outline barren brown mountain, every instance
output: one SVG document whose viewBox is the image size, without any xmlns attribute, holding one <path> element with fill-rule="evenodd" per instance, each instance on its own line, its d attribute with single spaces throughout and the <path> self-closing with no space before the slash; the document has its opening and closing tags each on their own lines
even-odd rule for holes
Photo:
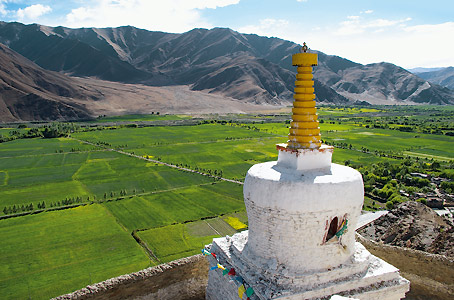
<svg viewBox="0 0 454 300">
<path fill-rule="evenodd" d="M 244 103 L 228 97 L 190 90 L 189 86 L 171 86 L 157 87 L 138 84 L 128 84 L 89 78 L 78 78 L 43 69 L 0 43 L 0 122 L 55 120 L 72 120 L 84 118 L 90 118 L 100 115 L 117 115 L 131 113 L 149 113 L 158 111 L 162 113 L 189 113 L 196 114 L 225 112 L 230 113 L 256 112 L 277 109 L 274 107 Z"/>
<path fill-rule="evenodd" d="M 27 120 L 48 120 L 84 118 L 90 115 L 136 112 L 146 113 L 159 110 L 173 113 L 188 112 L 196 107 L 206 112 L 208 106 L 212 112 L 225 112 L 258 110 L 261 104 L 266 110 L 269 105 L 286 106 L 291 104 L 296 69 L 291 65 L 291 55 L 299 51 L 300 45 L 277 38 L 270 38 L 236 32 L 227 28 L 196 29 L 180 34 L 148 31 L 129 26 L 114 28 L 91 28 L 73 29 L 61 27 L 50 27 L 36 24 L 26 25 L 16 22 L 8 23 L 0 21 L 0 42 L 16 52 L 14 55 L 3 46 L 1 108 L 2 121 Z M 362 65 L 340 57 L 317 52 L 319 56 L 319 64 L 315 71 L 315 85 L 318 102 L 341 104 L 366 101 L 373 104 L 454 104 L 454 91 L 429 82 L 393 64 L 385 63 Z M 73 76 L 88 78 L 83 80 L 51 72 L 45 72 L 42 68 Z M 17 54 L 18 53 L 36 63 L 40 68 Z"/>
<path fill-rule="evenodd" d="M 85 101 L 95 101 L 103 96 L 99 91 L 88 89 L 85 85 L 59 73 L 45 70 L 10 49 L 2 44 L 0 44 L 0 120 L 4 122 L 6 121 L 29 120 L 58 120 L 87 118 L 90 112 L 81 104 L 75 103 L 73 99 Z"/>
</svg>

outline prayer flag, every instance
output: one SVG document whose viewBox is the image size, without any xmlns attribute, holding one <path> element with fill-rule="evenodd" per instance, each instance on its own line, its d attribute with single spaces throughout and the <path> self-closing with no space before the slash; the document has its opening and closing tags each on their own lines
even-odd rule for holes
<svg viewBox="0 0 454 300">
<path fill-rule="evenodd" d="M 233 279 L 241 283 L 242 285 L 243 283 L 244 282 L 242 277 L 241 276 L 237 276 Z"/>
<path fill-rule="evenodd" d="M 215 253 L 211 253 L 211 255 L 215 258 L 217 258 Z"/>
<path fill-rule="evenodd" d="M 252 288 L 250 287 L 248 287 L 247 291 L 246 289 L 246 294 L 248 298 L 254 294 L 254 292 Z"/>
<path fill-rule="evenodd" d="M 217 266 L 217 268 L 219 268 L 223 270 L 225 270 L 225 267 L 223 266 L 218 263 Z"/>
<path fill-rule="evenodd" d="M 235 275 L 236 275 L 235 269 L 233 267 L 228 273 L 228 275 L 234 276 Z"/>
<path fill-rule="evenodd" d="M 215 267 L 211 267 L 210 270 L 214 270 L 218 268 L 218 266 L 213 266 Z"/>
<path fill-rule="evenodd" d="M 242 284 L 238 289 L 238 294 L 240 299 L 242 299 L 242 297 L 246 290 L 245 289 L 244 285 Z"/>
<path fill-rule="evenodd" d="M 224 276 L 229 273 L 229 270 L 228 269 L 224 269 L 222 273 L 223 277 Z"/>
</svg>

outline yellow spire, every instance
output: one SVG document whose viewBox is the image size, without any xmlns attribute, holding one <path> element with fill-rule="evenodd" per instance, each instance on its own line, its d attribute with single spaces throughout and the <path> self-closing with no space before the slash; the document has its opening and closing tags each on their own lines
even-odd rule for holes
<svg viewBox="0 0 454 300">
<path fill-rule="evenodd" d="M 298 66 L 295 84 L 296 85 L 292 113 L 293 113 L 291 125 L 289 133 L 288 147 L 294 149 L 318 149 L 321 145 L 321 140 L 319 124 L 316 111 L 315 103 L 314 84 L 312 72 L 312 66 L 317 66 L 317 54 L 307 52 L 308 48 L 305 42 L 302 48 L 303 52 L 292 55 L 292 65 Z"/>
</svg>

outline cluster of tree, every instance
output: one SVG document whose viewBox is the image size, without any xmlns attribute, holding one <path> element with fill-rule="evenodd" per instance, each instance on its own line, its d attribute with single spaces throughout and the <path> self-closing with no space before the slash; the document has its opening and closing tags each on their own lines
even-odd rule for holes
<svg viewBox="0 0 454 300">
<path fill-rule="evenodd" d="M 72 123 L 52 123 L 51 125 L 47 125 L 40 128 L 40 132 L 41 131 L 44 138 L 54 138 L 67 136 L 71 133 L 78 131 L 80 128 L 80 126 L 76 124 Z"/>
<path fill-rule="evenodd" d="M 111 147 L 112 145 L 110 143 L 102 141 L 96 141 L 95 144 L 100 146 L 104 146 Z"/>
<path fill-rule="evenodd" d="M 386 208 L 391 208 L 398 203 L 406 201 L 417 193 L 425 193 L 433 192 L 436 187 L 431 182 L 428 178 L 421 178 L 419 174 L 425 174 L 435 176 L 443 176 L 446 172 L 439 171 L 444 168 L 450 168 L 453 166 L 448 164 L 442 166 L 438 161 L 407 158 L 397 163 L 392 163 L 386 161 L 366 166 L 362 165 L 353 166 L 360 171 L 363 177 L 365 192 L 368 197 L 372 199 L 386 204 Z M 454 187 L 453 181 L 445 181 L 440 184 L 440 188 L 448 192 Z M 424 203 L 424 199 L 421 198 L 420 202 Z M 346 164 L 352 164 L 349 160 Z"/>
<path fill-rule="evenodd" d="M 452 194 L 454 194 L 454 182 L 450 181 L 444 181 L 446 182 L 441 182 L 440 187 L 446 192 Z"/>
<path fill-rule="evenodd" d="M 50 207 L 59 207 L 64 206 L 71 205 L 84 202 L 83 201 L 83 198 L 79 196 L 75 197 L 67 197 L 63 200 L 61 201 L 52 202 L 50 203 Z M 88 202 L 90 199 L 88 195 L 87 200 Z"/>
<path fill-rule="evenodd" d="M 223 176 L 223 172 L 222 170 L 214 169 L 201 168 L 197 166 L 192 166 L 188 164 L 178 163 L 169 163 L 176 166 L 193 170 L 197 172 L 204 173 L 214 177 L 221 177 Z"/>
<path fill-rule="evenodd" d="M 103 196 L 104 200 L 106 200 L 110 194 L 110 198 L 114 198 L 116 194 L 116 192 L 112 191 L 108 194 L 106 191 Z M 122 197 L 127 195 L 127 191 L 125 189 L 121 189 L 123 190 L 120 190 L 119 195 Z M 132 194 L 135 195 L 137 191 L 135 190 L 137 189 L 133 189 Z"/>
<path fill-rule="evenodd" d="M 219 124 L 224 125 L 228 124 L 231 126 L 235 126 L 244 128 L 250 130 L 257 131 L 261 131 L 261 129 L 260 129 L 255 126 L 246 124 L 248 123 L 242 123 L 231 120 L 202 120 L 197 123 L 197 125 L 210 124 Z M 250 123 L 254 124 L 257 122 L 253 121 Z M 264 121 L 260 121 L 260 123 L 264 124 Z"/>
<path fill-rule="evenodd" d="M 330 117 L 330 119 L 334 119 L 340 122 L 352 122 L 366 128 L 387 129 L 396 130 L 406 132 L 415 132 L 419 133 L 430 134 L 454 136 L 454 127 L 452 121 L 453 113 L 451 112 L 425 114 L 420 111 L 412 112 L 416 114 L 412 116 L 410 111 L 401 111 L 397 112 L 406 115 L 400 116 L 380 116 L 360 117 L 356 116 L 352 117 L 340 117 L 336 118 Z M 391 109 L 387 113 L 390 115 L 395 114 L 396 112 Z"/>
<path fill-rule="evenodd" d="M 3 212 L 6 215 L 19 213 L 24 212 L 33 211 L 34 209 L 33 203 L 31 203 L 27 205 L 21 204 L 23 205 L 16 205 L 4 207 Z"/>
<path fill-rule="evenodd" d="M 0 135 L 0 143 L 18 139 L 37 138 L 55 138 L 59 137 L 68 136 L 69 134 L 80 130 L 80 126 L 76 124 L 72 123 L 60 123 L 56 122 L 51 124 L 38 127 L 33 127 L 27 130 L 14 130 L 10 131 L 8 136 Z M 25 129 L 28 127 L 24 124 L 18 125 L 18 129 Z"/>
</svg>

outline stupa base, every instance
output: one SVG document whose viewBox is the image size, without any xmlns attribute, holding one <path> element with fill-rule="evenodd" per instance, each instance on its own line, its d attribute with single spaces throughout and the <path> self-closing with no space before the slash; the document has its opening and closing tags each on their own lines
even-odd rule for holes
<svg viewBox="0 0 454 300">
<path fill-rule="evenodd" d="M 216 266 L 218 262 L 227 269 L 234 268 L 236 275 L 223 275 L 223 269 L 209 270 L 209 280 L 205 298 L 209 300 L 241 299 L 238 290 L 242 283 L 234 277 L 240 276 L 246 288 L 251 287 L 254 292 L 249 298 L 253 300 L 277 299 L 284 300 L 309 299 L 329 299 L 334 295 L 340 295 L 357 299 L 384 299 L 391 300 L 404 298 L 406 293 L 409 289 L 409 281 L 399 275 L 399 270 L 386 262 L 372 255 L 359 243 L 355 243 L 355 252 L 349 261 L 335 268 L 323 270 L 302 272 L 298 274 L 291 274 L 282 270 L 274 273 L 272 267 L 266 270 L 254 264 L 248 256 L 242 254 L 247 251 L 247 244 L 248 232 L 244 231 L 233 236 L 214 239 L 208 250 L 216 254 L 217 259 L 209 256 L 210 267 Z M 240 292 L 245 300 L 248 297 Z"/>
</svg>

